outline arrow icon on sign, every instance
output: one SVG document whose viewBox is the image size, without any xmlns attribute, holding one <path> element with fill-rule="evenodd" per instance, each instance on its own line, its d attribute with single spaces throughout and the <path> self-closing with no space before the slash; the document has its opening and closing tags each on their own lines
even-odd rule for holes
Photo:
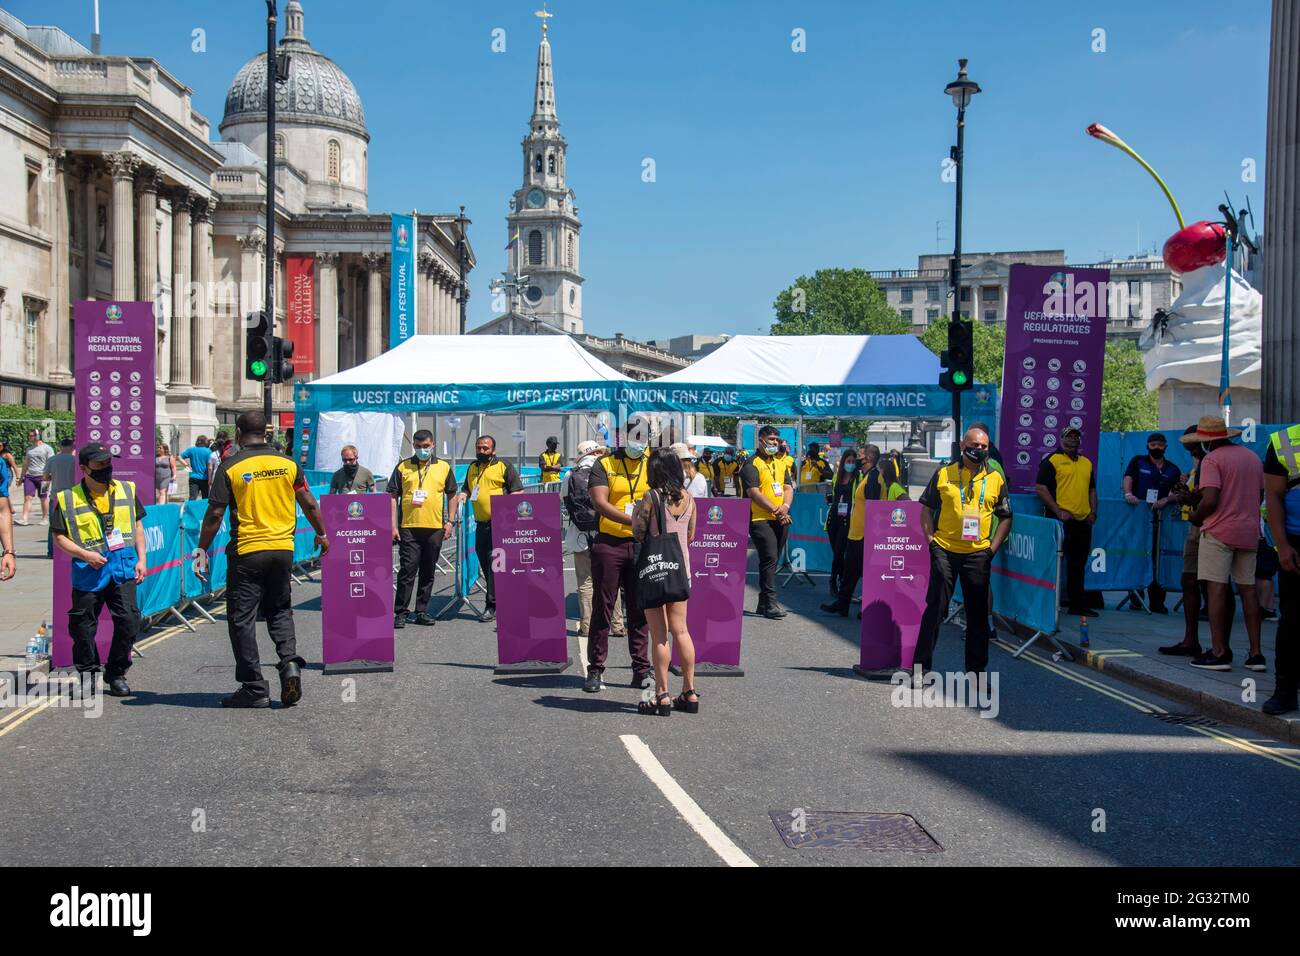
<svg viewBox="0 0 1300 956">
<path fill-rule="evenodd" d="M 527 573 L 522 569 L 512 569 L 511 572 L 512 574 L 525 573 Z"/>
</svg>

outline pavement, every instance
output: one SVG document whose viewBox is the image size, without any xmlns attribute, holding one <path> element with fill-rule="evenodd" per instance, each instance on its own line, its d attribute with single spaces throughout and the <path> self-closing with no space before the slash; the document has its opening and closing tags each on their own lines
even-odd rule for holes
<svg viewBox="0 0 1300 956">
<path fill-rule="evenodd" d="M 0 788 L 10 806 L 41 807 L 41 812 L 0 815 L 0 864 L 163 865 L 283 864 L 950 865 L 1292 865 L 1300 863 L 1300 799 L 1300 750 L 1230 722 L 1187 722 L 1184 705 L 1033 648 L 1017 660 L 1006 636 L 992 650 L 991 670 L 999 679 L 996 717 L 965 707 L 909 707 L 903 690 L 855 677 L 858 621 L 819 614 L 826 583 L 791 587 L 780 595 L 791 615 L 780 623 L 747 615 L 742 652 L 745 678 L 703 678 L 700 715 L 638 716 L 625 642 L 612 641 L 605 693 L 585 695 L 579 665 L 558 676 L 495 677 L 495 630 L 468 616 L 397 632 L 397 664 L 392 674 L 328 675 L 313 664 L 304 675 L 304 700 L 291 710 L 227 711 L 218 702 L 236 686 L 220 605 L 217 623 L 151 631 L 129 676 L 136 697 L 106 701 L 99 720 L 52 705 L 0 714 Z M 822 811 L 909 813 L 939 845 L 935 852 L 788 847 L 772 822 Z M 294 586 L 300 653 L 320 661 L 319 585 Z M 940 672 L 961 667 L 961 634 L 946 626 L 935 660 Z M 37 579 L 41 562 L 32 558 L 19 571 Z M 582 643 L 571 634 L 570 655 L 581 661 Z M 757 601 L 751 574 L 745 606 Z M 263 633 L 263 661 L 275 657 Z M 1096 653 L 1108 648 L 1095 628 Z"/>
</svg>

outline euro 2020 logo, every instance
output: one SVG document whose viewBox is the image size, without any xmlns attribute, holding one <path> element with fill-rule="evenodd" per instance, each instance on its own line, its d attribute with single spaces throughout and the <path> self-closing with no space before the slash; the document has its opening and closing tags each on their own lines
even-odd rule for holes
<svg viewBox="0 0 1300 956">
<path fill-rule="evenodd" d="M 120 307 L 115 304 L 111 304 L 106 308 L 105 315 L 108 320 L 113 321 L 119 321 L 122 317 L 122 311 Z"/>
<path fill-rule="evenodd" d="M 893 527 L 901 527 L 905 525 L 907 518 L 906 511 L 901 508 L 894 508 L 890 514 L 890 521 Z"/>
<path fill-rule="evenodd" d="M 354 501 L 349 504 L 347 508 L 347 513 L 350 518 L 355 519 L 362 518 L 364 509 L 360 502 Z"/>
<path fill-rule="evenodd" d="M 720 524 L 723 520 L 723 509 L 718 505 L 712 505 L 707 512 L 707 519 L 709 524 Z"/>
<path fill-rule="evenodd" d="M 517 504 L 516 513 L 519 518 L 527 519 L 533 516 L 533 507 L 530 502 L 524 501 Z"/>
</svg>

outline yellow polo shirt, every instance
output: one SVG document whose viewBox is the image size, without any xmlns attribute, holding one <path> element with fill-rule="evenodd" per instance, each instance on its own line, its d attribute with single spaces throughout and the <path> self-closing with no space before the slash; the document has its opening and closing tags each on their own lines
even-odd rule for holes
<svg viewBox="0 0 1300 956">
<path fill-rule="evenodd" d="M 522 491 L 522 484 L 514 466 L 493 456 L 486 464 L 475 462 L 468 468 L 462 492 L 470 497 L 476 521 L 482 523 L 491 521 L 492 507 L 492 498 L 503 493 L 514 493 Z"/>
<path fill-rule="evenodd" d="M 593 467 L 589 479 L 589 487 L 606 486 L 609 492 L 609 504 L 616 509 L 630 515 L 629 508 L 634 506 L 648 492 L 648 450 L 638 458 L 630 458 L 622 448 L 600 459 Z M 619 538 L 629 538 L 633 536 L 632 526 L 613 521 L 602 515 L 599 520 L 599 532 Z"/>
<path fill-rule="evenodd" d="M 1089 490 L 1095 487 L 1095 476 L 1092 462 L 1081 454 L 1074 460 L 1062 452 L 1056 452 L 1043 459 L 1035 483 L 1045 486 L 1060 508 L 1078 520 L 1086 519 L 1091 512 Z"/>
<path fill-rule="evenodd" d="M 742 483 L 746 489 L 756 487 L 760 489 L 764 498 L 771 503 L 773 507 L 780 507 L 784 500 L 784 486 L 793 486 L 794 461 L 788 456 L 779 456 L 767 461 L 757 455 L 747 463 L 742 471 Z M 776 520 L 776 516 L 762 507 L 757 502 L 751 501 L 751 521 L 769 521 Z"/>
<path fill-rule="evenodd" d="M 444 496 L 454 493 L 455 486 L 449 463 L 433 457 L 427 462 L 421 462 L 413 457 L 399 462 L 388 482 L 388 493 L 398 500 L 399 518 L 401 527 L 441 529 L 444 523 Z M 417 506 L 414 501 L 416 491 L 424 491 L 424 502 Z"/>
<path fill-rule="evenodd" d="M 934 541 L 947 551 L 963 555 L 990 548 L 994 514 L 1004 520 L 1011 516 L 1006 483 L 1000 474 L 984 465 L 977 473 L 961 462 L 953 462 L 936 471 L 919 500 L 927 508 L 936 513 Z M 970 541 L 963 538 L 963 515 L 968 509 L 979 516 L 978 538 Z"/>
</svg>

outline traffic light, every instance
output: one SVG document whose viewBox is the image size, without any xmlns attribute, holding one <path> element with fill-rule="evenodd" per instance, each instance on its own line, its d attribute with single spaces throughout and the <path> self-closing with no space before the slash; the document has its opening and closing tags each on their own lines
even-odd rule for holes
<svg viewBox="0 0 1300 956">
<path fill-rule="evenodd" d="M 249 314 L 246 324 L 245 361 L 245 378 L 257 381 L 267 381 L 271 370 L 271 328 L 268 316 L 265 310 Z"/>
<path fill-rule="evenodd" d="M 940 362 L 945 370 L 940 374 L 939 384 L 942 389 L 952 392 L 959 392 L 972 388 L 974 383 L 973 352 L 973 326 L 970 322 L 959 319 L 949 321 L 948 332 L 948 349 L 940 354 Z"/>
<path fill-rule="evenodd" d="M 293 363 L 289 360 L 294 352 L 294 343 L 289 340 L 276 336 L 272 340 L 271 365 L 271 381 L 276 384 L 287 382 L 293 377 L 295 369 Z"/>
</svg>

